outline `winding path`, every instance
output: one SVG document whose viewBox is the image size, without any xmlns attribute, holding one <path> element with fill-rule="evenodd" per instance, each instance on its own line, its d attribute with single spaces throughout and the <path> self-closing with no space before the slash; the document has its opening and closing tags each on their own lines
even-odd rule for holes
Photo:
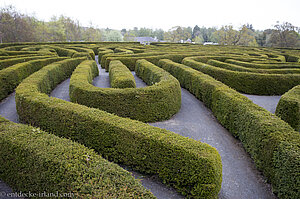
<svg viewBox="0 0 300 199">
<path fill-rule="evenodd" d="M 217 149 L 222 157 L 223 171 L 223 179 L 221 191 L 219 195 L 219 199 L 238 199 L 243 198 L 252 199 L 261 198 L 265 199 L 272 198 L 276 198 L 272 192 L 269 184 L 265 183 L 265 179 L 256 168 L 252 160 L 243 148 L 241 142 L 233 137 L 225 128 L 221 126 L 215 118 L 210 110 L 205 107 L 203 103 L 196 98 L 186 90 L 182 88 L 182 105 L 180 111 L 169 120 L 161 122 L 150 123 L 150 125 L 170 130 L 181 135 L 195 139 L 209 144 Z M 153 192 L 154 195 L 160 199 L 167 199 L 184 198 L 179 194 L 175 190 L 164 185 L 154 178 L 150 177 L 131 171 L 127 167 L 123 167 L 131 172 L 135 178 L 140 179 L 142 184 Z M 15 106 L 14 93 L 0 103 L 0 114 L 11 121 L 18 122 L 18 117 Z M 245 95 L 256 103 L 262 106 L 268 110 L 274 112 L 280 96 L 259 96 Z M 59 98 L 70 101 L 69 94 L 69 78 L 59 85 L 51 92 L 50 96 Z M 110 87 L 108 73 L 98 65 L 100 72 L 99 76 L 94 79 L 93 84 L 98 87 Z M 136 80 L 137 87 L 143 87 L 147 85 L 133 73 Z M 0 191 L 8 191 L 9 187 L 5 183 L 0 181 Z"/>
</svg>

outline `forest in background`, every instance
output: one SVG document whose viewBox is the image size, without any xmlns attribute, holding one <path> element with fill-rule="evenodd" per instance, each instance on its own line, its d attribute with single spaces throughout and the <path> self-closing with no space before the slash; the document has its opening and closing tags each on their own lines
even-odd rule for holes
<svg viewBox="0 0 300 199">
<path fill-rule="evenodd" d="M 50 41 L 54 42 L 61 41 L 134 41 L 134 37 L 153 37 L 160 41 L 175 42 L 183 42 L 187 41 L 202 44 L 206 42 L 218 43 L 220 45 L 232 45 L 255 46 L 278 47 L 300 47 L 300 28 L 295 26 L 288 22 L 277 23 L 272 29 L 260 30 L 255 30 L 252 24 L 245 24 L 237 30 L 230 25 L 225 25 L 220 28 L 212 27 L 200 27 L 196 25 L 193 27 L 186 27 L 176 26 L 167 31 L 161 29 L 139 28 L 116 30 L 105 28 L 100 28 L 94 27 L 92 23 L 87 27 L 82 26 L 79 21 L 66 16 L 52 17 L 49 22 L 42 21 L 33 16 L 26 15 L 19 12 L 12 6 L 0 9 L 0 43 L 13 42 L 46 42 Z"/>
</svg>

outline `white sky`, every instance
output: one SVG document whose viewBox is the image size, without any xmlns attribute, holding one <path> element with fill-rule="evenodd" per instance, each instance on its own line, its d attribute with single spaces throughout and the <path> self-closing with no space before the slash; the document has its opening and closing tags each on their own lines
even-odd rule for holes
<svg viewBox="0 0 300 199">
<path fill-rule="evenodd" d="M 35 16 L 40 20 L 49 21 L 52 16 L 57 16 L 64 15 L 80 21 L 81 25 L 88 26 L 91 22 L 95 27 L 102 28 L 123 29 L 121 28 L 131 29 L 134 27 L 160 28 L 167 30 L 177 25 L 185 27 L 189 26 L 193 27 L 196 25 L 210 27 L 220 27 L 223 25 L 233 25 L 236 29 L 247 23 L 253 24 L 254 29 L 262 30 L 269 28 L 276 24 L 276 21 L 285 22 L 289 22 L 296 26 L 300 27 L 300 0 L 204 0 L 153 0 L 149 1 L 135 0 L 0 0 L 0 7 L 11 5 L 15 6 L 17 10 L 23 13 Z"/>
</svg>

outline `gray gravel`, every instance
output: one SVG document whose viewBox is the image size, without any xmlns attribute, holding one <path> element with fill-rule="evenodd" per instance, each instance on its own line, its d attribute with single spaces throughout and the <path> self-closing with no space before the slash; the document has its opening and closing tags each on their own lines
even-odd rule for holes
<svg viewBox="0 0 300 199">
<path fill-rule="evenodd" d="M 2 101 L 0 103 L 0 115 L 7 119 L 16 123 L 20 122 L 19 121 L 19 119 L 16 108 L 15 96 L 15 92 L 14 92 L 11 94 L 6 98 Z"/>
<path fill-rule="evenodd" d="M 219 124 L 212 113 L 205 105 L 186 90 L 182 88 L 182 103 L 180 111 L 169 120 L 167 121 L 152 123 L 150 125 L 166 129 L 187 137 L 204 142 L 216 148 L 221 155 L 223 168 L 223 179 L 221 191 L 219 195 L 219 199 L 239 199 L 244 198 L 251 199 L 264 198 L 262 199 L 275 198 L 271 190 L 271 186 L 265 183 L 265 179 L 256 168 L 252 160 L 242 146 L 241 142 L 233 137 L 226 129 Z"/>
<path fill-rule="evenodd" d="M 14 191 L 5 183 L 0 179 L 0 199 L 23 199 L 23 197 L 19 197 L 21 193 L 19 192 Z M 15 196 L 17 197 L 14 197 Z"/>
<path fill-rule="evenodd" d="M 242 94 L 247 97 L 254 103 L 264 108 L 272 113 L 275 113 L 276 108 L 279 101 L 281 97 L 282 96 L 262 96 L 256 95 Z"/>
</svg>

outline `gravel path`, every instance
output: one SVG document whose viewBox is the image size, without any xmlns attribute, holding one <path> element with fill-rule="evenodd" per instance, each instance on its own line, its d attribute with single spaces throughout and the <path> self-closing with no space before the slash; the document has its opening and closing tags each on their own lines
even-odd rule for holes
<svg viewBox="0 0 300 199">
<path fill-rule="evenodd" d="M 256 95 L 242 94 L 245 96 L 249 98 L 254 103 L 264 108 L 272 113 L 275 113 L 276 108 L 279 101 L 281 97 L 282 96 L 262 96 Z"/>
<path fill-rule="evenodd" d="M 203 103 L 196 98 L 186 90 L 182 88 L 182 103 L 180 111 L 169 120 L 161 122 L 151 123 L 150 125 L 170 130 L 184 136 L 192 138 L 208 144 L 216 148 L 221 155 L 223 168 L 223 179 L 221 191 L 219 195 L 219 199 L 240 199 L 245 198 L 250 199 L 254 199 L 263 198 L 261 199 L 275 198 L 271 190 L 270 185 L 266 184 L 263 176 L 257 170 L 252 160 L 243 148 L 241 142 L 233 137 L 226 129 L 219 124 L 209 109 L 205 107 Z"/>
</svg>

